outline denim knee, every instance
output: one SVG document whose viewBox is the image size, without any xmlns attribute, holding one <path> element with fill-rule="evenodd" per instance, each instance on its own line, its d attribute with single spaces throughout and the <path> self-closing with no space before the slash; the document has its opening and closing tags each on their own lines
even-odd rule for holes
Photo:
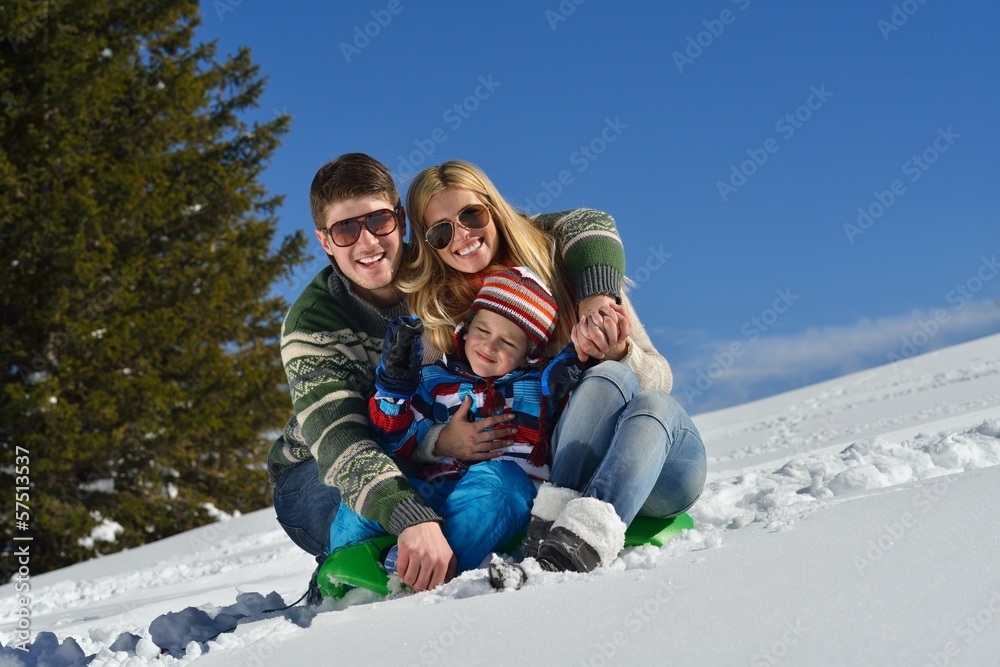
<svg viewBox="0 0 1000 667">
<path fill-rule="evenodd" d="M 699 498 L 703 491 L 707 472 L 703 448 L 698 440 L 686 437 L 688 433 L 685 429 L 678 448 L 688 450 L 676 458 L 668 459 L 655 486 L 639 511 L 640 515 L 664 518 L 675 516 L 690 509 Z"/>
<path fill-rule="evenodd" d="M 336 515 L 340 502 L 340 492 L 335 488 L 324 485 L 319 479 L 315 461 L 310 461 L 289 470 L 275 483 L 272 495 L 274 509 L 278 522 L 294 543 L 307 552 L 315 556 L 325 555 L 328 547 L 329 527 Z"/>
<path fill-rule="evenodd" d="M 622 420 L 635 416 L 642 415 L 653 417 L 663 426 L 668 435 L 668 440 L 672 443 L 680 429 L 689 429 L 697 435 L 697 431 L 684 409 L 672 396 L 660 390 L 651 389 L 639 392 L 629 403 L 622 416 Z"/>
<path fill-rule="evenodd" d="M 629 402 L 639 391 L 639 384 L 634 372 L 624 363 L 609 360 L 604 361 L 585 371 L 582 375 L 577 391 L 589 380 L 602 379 L 616 386 L 621 394 L 624 401 Z"/>
<path fill-rule="evenodd" d="M 707 460 L 704 444 L 697 429 L 687 414 L 671 397 L 667 405 L 669 411 L 666 421 L 670 442 L 666 460 L 654 488 L 639 513 L 648 516 L 669 517 L 688 510 L 699 498 L 703 490 L 707 475 Z"/>
</svg>

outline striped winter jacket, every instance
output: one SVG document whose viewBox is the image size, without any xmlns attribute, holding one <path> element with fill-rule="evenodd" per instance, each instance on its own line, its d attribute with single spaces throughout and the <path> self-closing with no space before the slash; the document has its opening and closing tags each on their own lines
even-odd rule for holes
<svg viewBox="0 0 1000 667">
<path fill-rule="evenodd" d="M 376 395 L 369 401 L 369 413 L 373 437 L 387 453 L 400 458 L 410 458 L 424 435 L 434 424 L 447 424 L 468 395 L 472 397 L 469 417 L 473 421 L 512 410 L 516 417 L 506 425 L 519 429 L 501 459 L 514 460 L 534 479 L 547 480 L 550 466 L 546 463 L 539 467 L 531 464 L 527 459 L 541 437 L 548 437 L 543 431 L 550 431 L 554 423 L 553 408 L 542 398 L 541 379 L 542 371 L 538 369 L 518 369 L 500 378 L 489 380 L 475 375 L 466 364 L 446 355 L 441 361 L 423 367 L 421 383 L 412 399 L 395 399 Z M 420 476 L 427 481 L 439 481 L 458 478 L 467 471 L 468 465 L 449 456 L 422 467 Z M 538 419 L 544 410 L 545 419 Z"/>
</svg>

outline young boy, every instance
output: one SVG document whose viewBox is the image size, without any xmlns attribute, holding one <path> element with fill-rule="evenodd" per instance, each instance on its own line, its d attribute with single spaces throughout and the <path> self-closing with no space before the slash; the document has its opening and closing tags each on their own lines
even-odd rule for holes
<svg viewBox="0 0 1000 667">
<path fill-rule="evenodd" d="M 470 319 L 456 331 L 457 353 L 420 370 L 422 326 L 416 318 L 401 318 L 391 323 L 376 376 L 376 395 L 368 402 L 373 438 L 396 459 L 409 459 L 431 425 L 446 423 L 457 413 L 465 417 L 464 401 L 471 397 L 467 418 L 473 421 L 507 412 L 514 414 L 512 443 L 501 450 L 493 460 L 470 464 L 448 457 L 420 468 L 415 486 L 429 505 L 444 518 L 444 533 L 457 558 L 457 573 L 477 568 L 489 553 L 502 547 L 525 528 L 536 489 L 530 478 L 547 479 L 547 445 L 553 411 L 542 396 L 540 357 L 553 331 L 557 316 L 555 300 L 533 271 L 519 267 L 488 274 L 472 306 Z M 331 528 L 331 549 L 384 533 L 381 527 L 341 508 Z M 500 520 L 483 521 L 484 508 L 501 501 L 513 509 Z"/>
<path fill-rule="evenodd" d="M 431 425 L 447 423 L 461 409 L 467 397 L 472 400 L 466 419 L 473 421 L 507 412 L 513 413 L 513 420 L 505 426 L 515 429 L 511 444 L 495 452 L 499 460 L 513 460 L 532 478 L 545 481 L 548 477 L 546 423 L 550 424 L 541 390 L 541 356 L 556 324 L 556 302 L 537 275 L 522 266 L 488 275 L 471 307 L 470 319 L 456 331 L 456 354 L 424 367 L 420 383 L 414 392 L 381 391 L 370 401 L 369 410 L 374 439 L 396 458 L 409 459 Z M 420 478 L 430 481 L 459 478 L 468 471 L 468 464 L 451 458 L 444 458 L 422 469 Z M 432 457 L 434 453 L 425 453 L 424 459 Z"/>
</svg>

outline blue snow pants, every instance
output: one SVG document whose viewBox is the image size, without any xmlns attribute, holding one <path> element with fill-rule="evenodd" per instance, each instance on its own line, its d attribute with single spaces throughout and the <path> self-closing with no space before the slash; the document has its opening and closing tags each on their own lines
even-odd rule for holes
<svg viewBox="0 0 1000 667">
<path fill-rule="evenodd" d="M 444 519 L 443 532 L 457 559 L 456 574 L 479 567 L 487 555 L 503 546 L 515 536 L 525 530 L 530 517 L 530 508 L 536 492 L 535 485 L 524 471 L 515 462 L 507 460 L 493 460 L 473 464 L 461 479 L 431 483 L 413 478 L 408 479 L 427 504 Z M 330 552 L 365 539 L 389 534 L 380 524 L 362 517 L 342 503 L 330 528 Z"/>
</svg>

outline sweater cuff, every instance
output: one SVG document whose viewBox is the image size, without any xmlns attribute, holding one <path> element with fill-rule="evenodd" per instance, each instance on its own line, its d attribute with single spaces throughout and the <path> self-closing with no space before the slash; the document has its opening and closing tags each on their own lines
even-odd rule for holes
<svg viewBox="0 0 1000 667">
<path fill-rule="evenodd" d="M 576 277 L 575 286 L 577 303 L 591 296 L 599 294 L 607 294 L 618 298 L 621 292 L 622 274 L 611 266 L 593 266 L 585 269 Z"/>
<path fill-rule="evenodd" d="M 420 523 L 431 522 L 443 522 L 442 518 L 428 506 L 416 498 L 410 498 L 400 503 L 392 512 L 387 528 L 389 532 L 397 536 L 407 528 Z"/>
<path fill-rule="evenodd" d="M 423 463 L 435 463 L 444 458 L 434 453 L 439 436 L 441 432 L 448 424 L 437 424 L 430 427 L 417 445 L 410 457 L 411 460 Z"/>
<path fill-rule="evenodd" d="M 631 369 L 634 373 L 638 374 L 643 365 L 645 353 L 635 343 L 630 336 L 627 339 L 627 350 L 626 355 L 619 361 Z"/>
</svg>

